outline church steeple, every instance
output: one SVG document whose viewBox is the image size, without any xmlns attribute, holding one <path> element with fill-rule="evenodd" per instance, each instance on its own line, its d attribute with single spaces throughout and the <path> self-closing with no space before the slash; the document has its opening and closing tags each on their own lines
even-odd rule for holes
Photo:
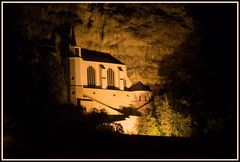
<svg viewBox="0 0 240 162">
<path fill-rule="evenodd" d="M 70 44 L 71 42 L 71 46 L 76 46 L 76 42 L 75 35 L 74 27 L 72 27 L 71 41 Z"/>
<path fill-rule="evenodd" d="M 70 51 L 69 56 L 80 57 L 81 57 L 81 48 L 77 47 L 75 36 L 74 26 L 73 28 L 72 26 L 71 37 L 69 44 L 69 53 Z"/>
</svg>

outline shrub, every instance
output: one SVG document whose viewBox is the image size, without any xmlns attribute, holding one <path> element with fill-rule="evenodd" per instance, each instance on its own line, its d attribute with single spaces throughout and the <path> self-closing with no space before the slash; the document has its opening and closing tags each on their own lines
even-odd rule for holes
<svg viewBox="0 0 240 162">
<path fill-rule="evenodd" d="M 148 135 L 159 136 L 160 134 L 157 123 L 156 118 L 155 118 L 150 114 L 148 113 L 146 114 L 142 117 L 138 126 L 139 134 L 144 135 Z"/>
<path fill-rule="evenodd" d="M 190 115 L 185 116 L 173 110 L 168 98 L 165 94 L 164 96 L 156 96 L 152 105 L 153 107 L 147 111 L 140 121 L 139 126 L 138 124 L 139 132 L 140 134 L 145 135 L 150 135 L 169 136 L 188 137 L 190 136 L 192 131 L 191 126 L 192 121 Z"/>
</svg>

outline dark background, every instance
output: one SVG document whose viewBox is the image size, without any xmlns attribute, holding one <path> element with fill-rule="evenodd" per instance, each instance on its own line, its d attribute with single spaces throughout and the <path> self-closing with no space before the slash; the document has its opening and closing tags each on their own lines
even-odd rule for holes
<svg viewBox="0 0 240 162">
<path fill-rule="evenodd" d="M 230 143 L 230 145 L 220 145 L 219 148 L 211 147 L 206 150 L 203 144 L 199 150 L 194 150 L 195 155 L 191 154 L 193 158 L 210 157 L 216 158 L 220 155 L 224 158 L 232 157 L 235 152 L 236 136 L 236 113 L 237 109 L 236 100 L 237 89 L 236 85 L 237 55 L 237 35 L 236 31 L 237 23 L 237 4 L 188 4 L 189 8 L 189 12 L 199 23 L 202 35 L 201 54 L 205 69 L 204 85 L 206 98 L 211 106 L 207 108 L 214 110 L 213 112 L 221 114 L 230 111 L 234 117 L 232 122 L 227 126 L 232 128 L 226 130 L 228 137 L 226 143 Z M 163 139 L 152 137 L 153 138 L 137 137 L 120 137 L 120 142 L 114 138 L 110 140 L 106 137 L 99 137 L 96 139 L 92 135 L 93 140 L 89 142 L 86 141 L 91 138 L 86 135 L 80 139 L 72 142 L 80 142 L 75 145 L 77 145 L 82 142 L 82 146 L 87 147 L 84 152 L 84 158 L 91 158 L 106 157 L 110 155 L 106 153 L 110 151 L 112 158 L 145 158 L 167 158 L 180 157 L 187 158 L 194 147 L 194 143 L 185 145 L 184 141 L 176 142 L 176 139 L 168 141 Z M 21 107 L 11 108 L 15 105 L 14 100 L 16 96 L 27 96 L 36 95 L 36 90 L 41 90 L 36 97 L 45 97 L 45 85 L 36 89 L 30 88 L 27 83 L 33 83 L 29 80 L 33 79 L 28 74 L 29 69 L 22 67 L 20 69 L 25 71 L 19 71 L 18 64 L 15 64 L 17 56 L 16 54 L 20 43 L 28 45 L 28 43 L 22 43 L 20 38 L 23 33 L 19 33 L 15 27 L 19 24 L 16 24 L 17 14 L 22 11 L 16 6 L 12 5 L 4 8 L 4 43 L 4 52 L 3 56 L 4 62 L 4 113 L 8 110 L 15 112 L 27 111 Z M 72 149 L 73 153 L 68 156 L 73 157 L 79 158 L 76 155 L 80 153 Z M 105 145 L 107 149 L 102 151 L 100 145 Z M 56 156 L 60 152 L 65 150 L 56 150 Z M 118 148 L 114 153 L 112 148 Z M 72 147 L 66 142 L 66 146 Z M 25 115 L 31 117 L 30 113 Z M 184 151 L 183 147 L 186 148 L 187 152 Z M 203 140 L 205 144 L 209 142 Z M 163 145 L 163 141 L 166 141 L 165 145 Z M 32 89 L 26 91 L 23 89 Z M 53 151 L 49 147 L 50 152 Z M 226 157 L 223 153 L 227 153 Z M 225 152 L 227 150 L 230 152 Z"/>
<path fill-rule="evenodd" d="M 220 109 L 224 105 L 230 104 L 236 108 L 236 97 L 237 89 L 236 87 L 237 62 L 237 15 L 236 4 L 189 4 L 189 11 L 194 18 L 199 21 L 199 23 L 202 33 L 203 40 L 202 47 L 202 53 L 203 59 L 207 68 L 209 75 L 208 85 L 209 91 L 208 95 L 214 102 L 219 104 L 215 107 Z"/>
</svg>

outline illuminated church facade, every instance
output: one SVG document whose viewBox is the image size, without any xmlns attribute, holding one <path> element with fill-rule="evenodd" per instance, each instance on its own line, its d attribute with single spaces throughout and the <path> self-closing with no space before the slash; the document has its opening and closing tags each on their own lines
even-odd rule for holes
<svg viewBox="0 0 240 162">
<path fill-rule="evenodd" d="M 76 105 L 85 107 L 88 112 L 93 110 L 93 108 L 100 110 L 105 109 L 108 115 L 122 115 L 121 111 L 117 111 L 125 107 L 141 108 L 147 105 L 152 95 L 152 93 L 148 86 L 144 85 L 140 82 L 133 84 L 131 82 L 127 76 L 127 70 L 126 65 L 108 53 L 94 51 L 76 46 L 76 43 L 72 43 L 69 48 L 69 52 L 65 60 L 65 75 L 66 79 L 67 95 L 68 101 Z M 120 124 L 122 124 L 125 132 L 130 132 L 135 128 L 130 128 L 131 124 L 128 123 L 133 124 L 137 117 L 132 116 L 131 119 L 127 119 L 132 122 L 120 121 Z"/>
</svg>

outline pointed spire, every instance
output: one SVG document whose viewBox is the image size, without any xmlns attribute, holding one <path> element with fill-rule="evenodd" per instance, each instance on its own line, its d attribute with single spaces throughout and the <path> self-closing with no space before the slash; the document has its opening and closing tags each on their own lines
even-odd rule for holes
<svg viewBox="0 0 240 162">
<path fill-rule="evenodd" d="M 74 27 L 72 27 L 72 33 L 71 38 L 72 36 L 71 41 L 71 46 L 76 46 L 76 42 L 75 35 Z"/>
</svg>

